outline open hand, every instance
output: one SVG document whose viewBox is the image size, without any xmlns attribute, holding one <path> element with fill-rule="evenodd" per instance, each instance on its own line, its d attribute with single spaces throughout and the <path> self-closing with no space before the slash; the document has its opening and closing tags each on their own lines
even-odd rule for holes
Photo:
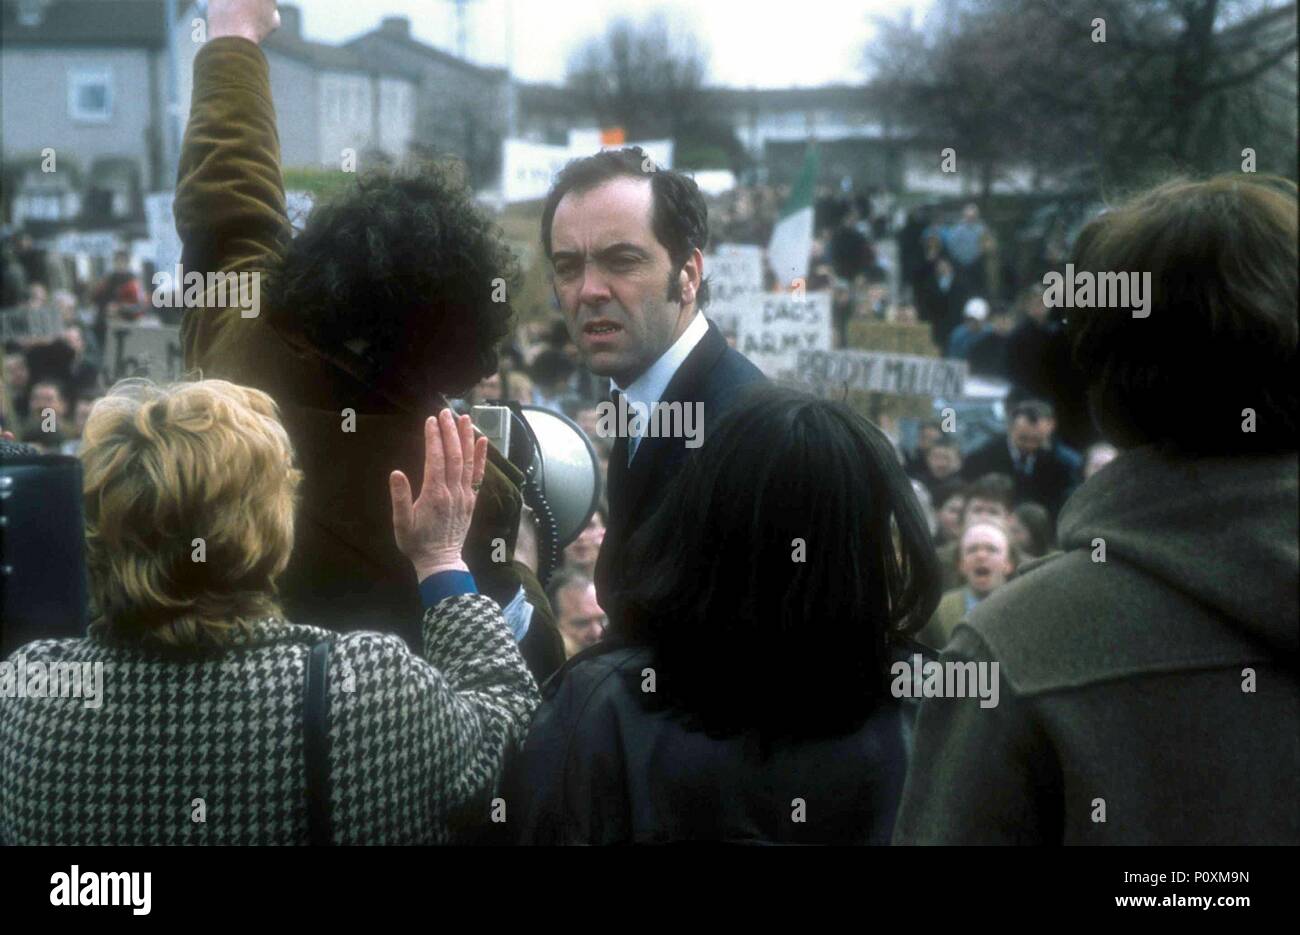
<svg viewBox="0 0 1300 935">
<path fill-rule="evenodd" d="M 485 473 L 488 441 L 486 437 L 476 439 L 469 416 L 455 417 L 450 409 L 443 409 L 437 417 L 426 419 L 424 473 L 419 498 L 413 502 L 410 481 L 401 471 L 393 471 L 390 477 L 390 493 L 393 509 L 393 527 L 398 547 L 414 565 L 419 581 L 439 571 L 466 570 L 461 554 L 475 507 L 477 488 Z"/>
</svg>

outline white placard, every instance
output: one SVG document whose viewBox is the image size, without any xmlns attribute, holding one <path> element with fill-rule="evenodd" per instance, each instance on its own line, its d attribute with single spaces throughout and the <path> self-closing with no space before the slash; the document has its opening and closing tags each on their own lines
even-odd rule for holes
<svg viewBox="0 0 1300 935">
<path fill-rule="evenodd" d="M 540 144 L 508 138 L 503 145 L 502 195 L 506 203 L 543 199 L 551 187 L 554 177 L 564 166 L 570 157 L 569 147 Z"/>
<path fill-rule="evenodd" d="M 777 377 L 795 369 L 800 351 L 829 351 L 833 347 L 830 293 L 819 292 L 796 295 L 789 293 L 770 293 L 757 297 L 752 305 L 738 310 L 736 348 L 770 377 Z"/>
<path fill-rule="evenodd" d="M 710 300 L 722 303 L 751 299 L 755 295 L 763 292 L 763 252 L 761 247 L 746 245 L 722 244 L 714 254 L 705 257 L 704 274 L 710 283 Z"/>
<path fill-rule="evenodd" d="M 601 150 L 620 149 L 626 146 L 639 146 L 658 168 L 672 168 L 674 145 L 673 140 L 652 140 L 613 145 L 600 145 L 598 133 L 594 139 L 589 132 L 574 131 L 570 136 L 568 146 L 556 146 L 515 139 L 506 139 L 503 144 L 503 163 L 501 187 L 501 198 L 505 204 L 544 199 L 558 174 L 570 160 L 593 155 Z"/>
<path fill-rule="evenodd" d="M 849 389 L 903 396 L 920 396 L 956 399 L 962 397 L 967 370 L 965 361 L 915 355 L 849 349 L 845 350 L 800 350 L 796 356 L 795 377 L 801 382 L 817 388 Z"/>
<path fill-rule="evenodd" d="M 112 325 L 109 330 L 105 361 L 108 377 L 112 382 L 131 377 L 144 377 L 159 383 L 171 382 L 183 378 L 184 366 L 179 327 L 156 326 Z"/>
</svg>

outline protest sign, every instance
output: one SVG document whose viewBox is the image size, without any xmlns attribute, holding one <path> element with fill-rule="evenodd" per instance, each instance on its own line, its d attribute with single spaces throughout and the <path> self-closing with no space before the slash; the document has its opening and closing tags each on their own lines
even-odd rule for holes
<svg viewBox="0 0 1300 935">
<path fill-rule="evenodd" d="M 748 299 L 763 292 L 763 269 L 762 249 L 756 246 L 729 244 L 719 245 L 718 250 L 705 258 L 704 273 L 709 283 L 711 301 L 722 303 L 741 298 Z"/>
<path fill-rule="evenodd" d="M 709 303 L 705 311 L 708 318 L 717 324 L 723 335 L 733 340 L 738 338 L 740 317 L 759 308 L 763 295 L 762 249 L 753 245 L 721 244 L 715 252 L 705 257 L 704 274 L 709 284 Z"/>
<path fill-rule="evenodd" d="M 603 149 L 622 148 L 622 144 L 607 145 L 600 142 L 599 131 L 572 131 L 567 146 L 541 144 L 514 138 L 503 140 L 502 163 L 501 200 L 506 204 L 543 199 L 549 191 L 555 177 L 570 160 L 593 155 Z M 674 154 L 673 140 L 651 140 L 625 144 L 641 147 L 657 168 L 671 168 Z"/>
<path fill-rule="evenodd" d="M 132 377 L 146 378 L 162 383 L 180 379 L 184 371 L 184 363 L 180 340 L 180 329 L 176 327 L 113 325 L 110 330 L 104 367 L 111 382 Z"/>
<path fill-rule="evenodd" d="M 62 329 L 62 318 L 59 310 L 53 307 L 32 308 L 24 306 L 19 306 L 0 310 L 0 344 L 13 340 L 50 338 L 60 333 Z"/>
<path fill-rule="evenodd" d="M 553 178 L 563 167 L 570 157 L 569 147 L 539 144 L 517 139 L 505 139 L 503 147 L 502 198 L 508 203 L 540 199 L 544 198 L 552 183 Z"/>
<path fill-rule="evenodd" d="M 761 294 L 749 307 L 739 310 L 736 347 L 768 376 L 774 377 L 795 368 L 799 351 L 830 351 L 832 343 L 831 300 L 829 293 L 792 294 L 788 293 Z"/>
<path fill-rule="evenodd" d="M 967 368 L 965 361 L 875 351 L 801 349 L 796 356 L 795 376 L 798 380 L 815 387 L 841 388 L 903 396 L 925 396 L 955 399 L 962 395 Z"/>
<path fill-rule="evenodd" d="M 847 331 L 847 345 L 851 348 L 875 351 L 884 351 L 925 356 L 941 356 L 932 341 L 930 325 L 923 323 L 914 323 L 855 318 L 849 321 Z"/>
</svg>

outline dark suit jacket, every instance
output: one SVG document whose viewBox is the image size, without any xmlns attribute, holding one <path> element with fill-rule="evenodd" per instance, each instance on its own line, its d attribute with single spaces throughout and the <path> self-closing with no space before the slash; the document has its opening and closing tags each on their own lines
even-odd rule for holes
<svg viewBox="0 0 1300 935">
<path fill-rule="evenodd" d="M 418 654 L 423 611 L 414 570 L 395 545 L 387 478 L 397 468 L 418 484 L 423 474 L 423 422 L 434 408 L 398 405 L 350 379 L 322 355 L 304 352 L 293 337 L 269 326 L 265 307 L 257 317 L 243 318 L 238 307 L 221 307 L 210 297 L 203 308 L 187 309 L 180 333 L 188 370 L 263 390 L 273 398 L 303 474 L 292 558 L 279 584 L 282 609 L 293 621 L 342 631 L 364 629 L 400 634 Z M 210 41 L 195 58 L 192 109 L 182 149 L 175 207 L 186 272 L 249 271 L 265 275 L 275 269 L 278 255 L 289 235 L 267 61 L 260 49 L 245 39 L 223 38 Z M 504 607 L 523 585 L 534 608 L 535 641 L 548 634 L 554 668 L 564 659 L 542 588 L 522 564 L 492 561 L 493 540 L 502 539 L 512 560 L 521 505 L 522 474 L 492 448 L 463 555 L 481 590 Z M 345 432 L 343 409 L 352 410 L 356 420 Z"/>
<path fill-rule="evenodd" d="M 968 480 L 974 480 L 988 473 L 999 473 L 1009 475 L 1014 483 L 1014 505 L 1024 502 L 1037 502 L 1048 510 L 1054 519 L 1075 485 L 1074 470 L 1052 450 L 1041 450 L 1036 453 L 1031 473 L 1027 476 L 1017 473 L 1009 450 L 1007 436 L 997 434 L 963 459 L 962 476 Z"/>
<path fill-rule="evenodd" d="M 630 466 L 621 471 L 616 459 L 625 449 L 618 444 L 610 464 L 608 487 L 609 519 L 595 570 L 595 580 L 600 604 L 616 627 L 619 619 L 620 577 L 636 571 L 625 566 L 625 547 L 634 533 L 659 506 L 672 480 L 695 450 L 685 446 L 685 439 L 643 437 Z M 703 403 L 704 435 L 744 387 L 767 381 L 763 374 L 747 358 L 729 346 L 718 327 L 710 321 L 708 331 L 677 370 L 665 392 L 663 402 Z"/>
</svg>

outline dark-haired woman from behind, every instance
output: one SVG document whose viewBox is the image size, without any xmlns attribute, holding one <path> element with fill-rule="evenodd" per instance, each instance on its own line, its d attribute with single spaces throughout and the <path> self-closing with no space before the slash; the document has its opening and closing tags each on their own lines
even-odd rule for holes
<svg viewBox="0 0 1300 935">
<path fill-rule="evenodd" d="M 911 713 L 889 694 L 891 661 L 911 652 L 904 639 L 927 621 L 939 598 L 939 573 L 927 525 L 889 439 L 846 407 L 783 389 L 764 387 L 727 413 L 679 476 L 663 507 L 638 534 L 627 556 L 639 585 L 630 592 L 626 620 L 604 643 L 575 657 L 550 683 L 507 785 L 507 799 L 523 813 L 511 818 L 523 843 L 613 844 L 694 841 L 809 844 L 889 842 L 907 768 Z"/>
</svg>

